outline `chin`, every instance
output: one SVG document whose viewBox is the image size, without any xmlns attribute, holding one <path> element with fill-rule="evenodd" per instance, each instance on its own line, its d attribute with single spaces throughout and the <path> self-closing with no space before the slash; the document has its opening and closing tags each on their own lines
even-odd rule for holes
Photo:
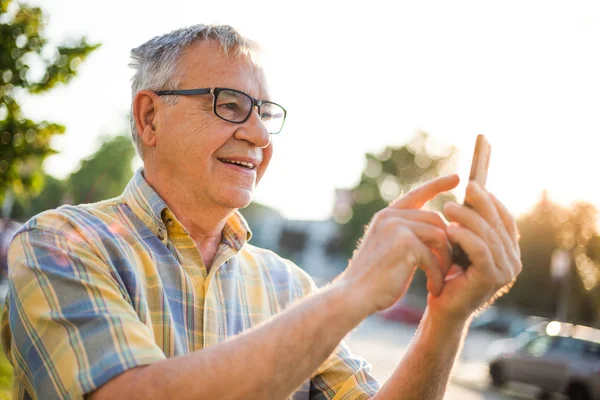
<svg viewBox="0 0 600 400">
<path fill-rule="evenodd" d="M 244 208 L 250 204 L 252 200 L 252 191 L 248 190 L 240 190 L 233 193 L 224 193 L 221 199 L 221 203 L 224 207 L 231 208 L 239 209 Z"/>
</svg>

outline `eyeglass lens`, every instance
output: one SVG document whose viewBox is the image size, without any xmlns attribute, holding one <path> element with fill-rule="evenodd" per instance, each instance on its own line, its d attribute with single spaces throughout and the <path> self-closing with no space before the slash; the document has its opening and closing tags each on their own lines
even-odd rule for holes
<svg viewBox="0 0 600 400">
<path fill-rule="evenodd" d="M 218 116 L 226 120 L 233 122 L 243 122 L 249 115 L 253 107 L 253 102 L 251 98 L 243 93 L 229 90 L 223 90 L 218 93 L 215 104 L 215 111 Z M 274 103 L 265 102 L 260 106 L 259 111 L 261 120 L 270 133 L 277 133 L 281 130 L 285 115 L 284 111 L 281 107 Z"/>
</svg>

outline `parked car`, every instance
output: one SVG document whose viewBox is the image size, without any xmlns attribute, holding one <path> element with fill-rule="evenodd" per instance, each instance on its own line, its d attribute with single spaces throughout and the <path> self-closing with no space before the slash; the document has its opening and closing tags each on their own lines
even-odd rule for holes
<svg viewBox="0 0 600 400">
<path fill-rule="evenodd" d="M 517 311 L 509 309 L 504 309 L 493 306 L 487 309 L 473 321 L 469 328 L 474 329 L 480 329 L 502 334 L 509 336 L 514 336 L 527 328 L 531 323 L 527 321 L 527 317 Z"/>
<path fill-rule="evenodd" d="M 537 317 L 531 317 L 527 319 L 531 324 L 514 336 L 496 340 L 489 344 L 486 350 L 486 359 L 489 360 L 493 359 L 501 354 L 513 352 L 523 346 L 533 338 L 545 333 L 547 325 L 550 321 Z"/>
<path fill-rule="evenodd" d="M 508 348 L 492 360 L 489 366 L 492 385 L 499 387 L 511 381 L 519 382 L 539 387 L 546 393 L 562 393 L 572 400 L 600 400 L 600 330 L 588 327 L 561 323 L 554 321 L 547 324 L 545 332 L 541 332 L 529 340 L 520 345 L 516 345 L 513 349 Z"/>
</svg>

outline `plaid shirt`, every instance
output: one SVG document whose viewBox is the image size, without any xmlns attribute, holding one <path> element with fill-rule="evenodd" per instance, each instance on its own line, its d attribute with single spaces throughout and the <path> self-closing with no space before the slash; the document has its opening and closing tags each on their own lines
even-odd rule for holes
<svg viewBox="0 0 600 400">
<path fill-rule="evenodd" d="M 121 196 L 95 204 L 62 207 L 38 215 L 25 224 L 16 235 L 9 250 L 9 289 L 2 317 L 1 334 L 3 350 L 13 365 L 13 398 L 18 399 L 79 399 L 128 369 L 196 351 L 221 342 L 264 321 L 315 289 L 312 279 L 297 266 L 271 252 L 248 244 L 251 234 L 242 216 L 237 212 L 228 219 L 212 267 L 208 273 L 195 243 L 165 203 L 146 181 L 139 169 Z M 292 399 L 362 399 L 374 395 L 380 386 L 369 374 L 370 366 L 362 359 L 351 354 L 343 341 L 325 363 L 293 394 Z"/>
</svg>

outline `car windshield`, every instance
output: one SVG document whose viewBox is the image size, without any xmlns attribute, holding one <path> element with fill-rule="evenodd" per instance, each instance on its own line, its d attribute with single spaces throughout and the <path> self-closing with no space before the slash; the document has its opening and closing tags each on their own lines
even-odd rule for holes
<svg viewBox="0 0 600 400">
<path fill-rule="evenodd" d="M 553 337 L 545 335 L 543 335 L 534 338 L 525 344 L 522 348 L 522 350 L 532 355 L 537 357 L 541 356 L 547 352 L 550 348 L 553 341 Z"/>
<path fill-rule="evenodd" d="M 600 343 L 592 342 L 587 342 L 587 346 L 585 348 L 584 353 L 586 356 L 595 358 L 600 360 Z"/>
<path fill-rule="evenodd" d="M 521 346 L 520 347 L 526 352 L 538 357 L 543 355 L 550 351 L 554 353 L 562 353 L 567 354 L 570 356 L 580 356 L 589 357 L 600 360 L 600 343 L 581 339 L 577 339 L 570 337 L 540 335 L 528 341 Z"/>
</svg>

